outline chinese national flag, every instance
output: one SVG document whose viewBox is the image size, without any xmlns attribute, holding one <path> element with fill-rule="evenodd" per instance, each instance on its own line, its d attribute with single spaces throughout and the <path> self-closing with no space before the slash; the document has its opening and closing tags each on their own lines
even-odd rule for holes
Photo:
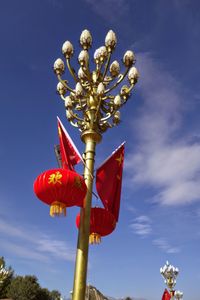
<svg viewBox="0 0 200 300">
<path fill-rule="evenodd" d="M 170 300 L 171 298 L 171 296 L 167 289 L 166 288 L 163 294 L 162 299 L 163 300 Z"/>
<path fill-rule="evenodd" d="M 58 117 L 57 116 L 58 126 L 58 130 L 60 145 L 60 150 L 62 163 L 62 167 L 66 169 L 74 170 L 74 165 L 78 164 L 81 160 L 82 162 L 82 158 L 80 154 L 69 135 Z"/>
<path fill-rule="evenodd" d="M 118 221 L 120 205 L 120 201 L 122 181 L 123 168 L 124 156 L 124 142 L 118 149 L 114 151 L 110 157 L 97 169 L 96 176 L 96 188 L 99 195 L 105 208 L 111 212 L 115 217 L 117 222 Z"/>
</svg>

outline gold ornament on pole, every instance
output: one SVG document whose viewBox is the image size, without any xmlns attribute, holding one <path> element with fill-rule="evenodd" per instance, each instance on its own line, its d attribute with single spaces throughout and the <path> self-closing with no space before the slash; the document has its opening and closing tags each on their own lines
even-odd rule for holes
<svg viewBox="0 0 200 300">
<path fill-rule="evenodd" d="M 130 50 L 124 54 L 123 61 L 125 69 L 124 72 L 120 73 L 120 65 L 116 60 L 111 63 L 111 56 L 116 46 L 117 41 L 115 33 L 111 30 L 107 33 L 105 40 L 105 44 L 96 50 L 94 54 L 95 69 L 91 72 L 89 62 L 89 49 L 92 44 L 92 36 L 88 30 L 84 30 L 81 34 L 80 39 L 80 44 L 83 49 L 78 56 L 78 60 L 80 67 L 77 73 L 71 65 L 71 61 L 74 51 L 73 45 L 68 40 L 63 44 L 62 51 L 65 58 L 68 69 L 75 82 L 75 88 L 70 87 L 67 80 L 62 79 L 65 69 L 65 65 L 62 59 L 58 58 L 54 64 L 54 71 L 58 79 L 57 91 L 61 98 L 65 102 L 66 116 L 70 123 L 81 131 L 81 138 L 85 145 L 85 154 L 84 159 L 85 163 L 84 174 L 85 181 L 88 189 L 81 215 L 77 247 L 76 262 L 74 278 L 73 296 L 73 300 L 81 300 L 85 299 L 88 252 L 91 202 L 92 198 L 93 179 L 96 144 L 100 142 L 103 134 L 106 130 L 120 123 L 120 114 L 119 110 L 127 101 L 131 94 L 131 91 L 137 82 L 139 75 L 137 69 L 133 66 L 135 62 L 135 54 Z M 120 92 L 114 95 L 112 92 L 127 76 L 129 85 L 122 86 Z"/>
</svg>

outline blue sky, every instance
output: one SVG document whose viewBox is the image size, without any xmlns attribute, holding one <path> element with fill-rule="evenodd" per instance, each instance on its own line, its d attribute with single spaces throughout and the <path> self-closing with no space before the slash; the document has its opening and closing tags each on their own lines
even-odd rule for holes
<svg viewBox="0 0 200 300">
<path fill-rule="evenodd" d="M 27 1 L 1 0 L 0 5 L 0 32 L 1 42 L 0 95 L 1 113 L 0 124 L 1 132 L 0 155 L 1 168 L 0 177 L 0 253 L 15 270 L 17 274 L 35 274 L 39 279 L 41 285 L 50 289 L 58 289 L 66 296 L 72 288 L 74 264 L 77 239 L 77 231 L 75 227 L 75 217 L 78 212 L 77 208 L 68 209 L 67 219 L 53 219 L 49 217 L 49 208 L 34 197 L 32 186 L 37 175 L 43 171 L 57 166 L 52 146 L 58 142 L 56 116 L 60 117 L 80 152 L 84 150 L 77 131 L 67 123 L 63 103 L 55 93 L 57 82 L 52 70 L 55 59 L 61 56 L 61 48 L 64 41 L 69 40 L 75 45 L 75 58 L 79 52 L 79 36 L 86 27 L 93 35 L 92 55 L 96 48 L 102 45 L 107 31 L 112 29 L 117 33 L 118 44 L 113 57 L 120 60 L 127 49 L 135 51 L 137 61 L 136 65 L 140 73 L 140 79 L 131 98 L 121 112 L 122 124 L 106 133 L 97 149 L 96 165 L 100 164 L 122 141 L 127 140 L 120 218 L 115 233 L 103 239 L 102 245 L 90 247 L 88 277 L 88 282 L 95 286 L 105 294 L 115 297 L 130 296 L 140 299 L 159 300 L 165 287 L 159 271 L 167 259 L 181 270 L 177 282 L 177 288 L 183 291 L 185 299 L 199 300 L 200 262 L 200 120 L 199 54 L 200 50 L 200 5 L 198 0 L 140 0 L 78 0 L 71 1 L 57 0 Z"/>
</svg>

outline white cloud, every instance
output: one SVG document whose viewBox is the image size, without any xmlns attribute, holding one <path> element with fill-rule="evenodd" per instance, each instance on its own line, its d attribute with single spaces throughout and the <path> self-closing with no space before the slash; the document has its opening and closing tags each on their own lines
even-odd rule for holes
<svg viewBox="0 0 200 300">
<path fill-rule="evenodd" d="M 144 152 L 134 157 L 134 162 L 141 172 L 135 175 L 135 181 L 145 181 L 161 185 L 171 185 L 174 183 L 178 183 L 192 179 L 195 179 L 198 174 L 200 170 L 200 161 L 199 163 L 200 155 L 200 145 L 196 144 L 192 145 L 169 145 L 156 147 L 155 152 L 150 153 Z M 142 164 L 144 159 L 147 161 L 145 165 Z"/>
<path fill-rule="evenodd" d="M 142 236 L 146 236 L 150 234 L 152 230 L 150 225 L 148 224 L 134 223 L 130 225 L 131 229 L 133 229 L 133 231 L 137 234 Z"/>
<path fill-rule="evenodd" d="M 60 240 L 56 240 L 52 238 L 48 237 L 39 240 L 36 247 L 40 253 L 41 252 L 48 253 L 57 258 L 64 259 L 62 260 L 74 261 L 75 259 L 75 253 L 68 247 L 66 242 Z"/>
<path fill-rule="evenodd" d="M 147 236 L 148 235 L 152 232 L 151 223 L 150 225 L 151 221 L 150 218 L 144 215 L 142 215 L 135 218 L 133 223 L 130 226 L 130 227 L 134 233 L 143 237 Z"/>
<path fill-rule="evenodd" d="M 179 253 L 180 252 L 180 248 L 178 247 L 173 247 L 168 243 L 166 239 L 162 238 L 157 239 L 153 240 L 153 244 L 155 245 L 162 250 L 167 253 L 171 254 L 175 253 Z"/>
<path fill-rule="evenodd" d="M 151 221 L 149 217 L 145 215 L 142 215 L 135 218 L 136 223 L 137 222 L 144 222 L 151 223 Z"/>
<path fill-rule="evenodd" d="M 14 255 L 28 259 L 33 259 L 38 261 L 49 262 L 52 257 L 60 260 L 75 261 L 75 254 L 74 250 L 70 247 L 66 241 L 55 239 L 55 237 L 45 233 L 45 234 L 38 231 L 33 228 L 23 228 L 18 225 L 9 223 L 3 220 L 0 220 L 0 226 L 1 240 L 0 247 L 14 254 Z"/>
<path fill-rule="evenodd" d="M 149 185 L 157 189 L 154 199 L 164 205 L 184 204 L 189 203 L 200 199 L 200 145 L 199 141 L 191 143 L 188 139 L 178 138 L 177 135 L 181 128 L 183 107 L 188 105 L 185 103 L 184 94 L 181 90 L 181 86 L 176 79 L 148 54 L 140 54 L 138 57 L 138 67 L 141 73 L 139 89 L 144 100 L 144 105 L 140 112 L 139 118 L 133 122 L 134 133 L 138 138 L 138 148 L 136 152 L 130 154 L 127 159 L 128 163 L 125 168 L 129 171 L 131 168 L 132 180 L 136 184 L 142 184 Z"/>
<path fill-rule="evenodd" d="M 140 90 L 144 100 L 144 105 L 140 116 L 137 121 L 137 130 L 139 129 L 140 138 L 145 142 L 161 142 L 168 141 L 170 136 L 178 126 L 180 123 L 180 114 L 182 109 L 183 99 L 183 95 L 180 87 L 180 83 L 158 62 L 148 53 L 141 53 L 137 55 L 137 67 L 141 75 L 137 88 Z"/>
<path fill-rule="evenodd" d="M 19 226 L 12 225 L 12 224 L 7 222 L 2 219 L 0 221 L 0 232 L 4 234 L 6 234 L 6 236 L 10 236 L 24 239 L 28 241 L 32 241 L 33 239 L 32 235 L 28 232 Z"/>
<path fill-rule="evenodd" d="M 158 201 L 159 201 L 163 204 L 169 205 L 182 204 L 187 204 L 200 199 L 200 181 L 198 177 L 198 180 L 194 180 L 182 181 L 183 182 L 173 184 L 165 188 L 162 192 L 158 194 Z"/>
<path fill-rule="evenodd" d="M 34 247 L 33 249 L 26 244 L 20 245 L 13 241 L 8 241 L 1 239 L 1 248 L 5 250 L 8 252 L 14 253 L 14 255 L 21 258 L 30 260 L 34 260 L 42 262 L 47 262 L 49 261 L 47 256 L 44 254 L 39 253 L 39 252 L 34 250 Z"/>
</svg>

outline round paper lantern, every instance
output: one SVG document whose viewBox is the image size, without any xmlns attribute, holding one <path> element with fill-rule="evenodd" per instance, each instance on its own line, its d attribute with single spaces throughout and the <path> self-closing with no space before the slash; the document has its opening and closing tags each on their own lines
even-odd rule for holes
<svg viewBox="0 0 200 300">
<path fill-rule="evenodd" d="M 104 208 L 94 207 L 95 208 L 91 208 L 90 223 L 90 230 L 89 243 L 92 244 L 99 244 L 101 241 L 101 237 L 104 236 L 108 235 L 112 233 L 116 226 L 116 222 L 115 218 L 112 213 L 105 209 Z M 79 228 L 80 222 L 80 214 L 78 214 L 76 218 L 76 224 L 77 228 Z"/>
<path fill-rule="evenodd" d="M 67 169 L 51 169 L 53 170 L 48 170 L 39 175 L 36 179 L 34 183 L 34 191 L 37 197 L 42 201 L 50 206 L 50 215 L 54 217 L 55 216 L 66 215 L 66 207 L 77 206 L 83 207 L 83 201 L 87 191 L 87 188 L 84 180 L 82 176 L 75 172 Z"/>
</svg>

